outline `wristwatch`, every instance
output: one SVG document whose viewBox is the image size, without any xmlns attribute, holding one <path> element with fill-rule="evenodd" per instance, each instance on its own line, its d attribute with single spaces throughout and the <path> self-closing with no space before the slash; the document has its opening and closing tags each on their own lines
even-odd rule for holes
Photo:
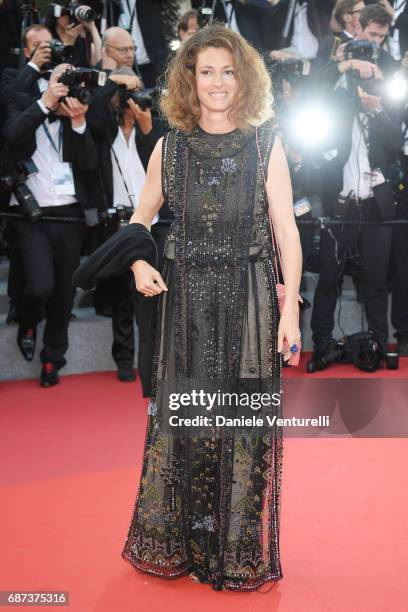
<svg viewBox="0 0 408 612">
<path fill-rule="evenodd" d="M 383 110 L 383 108 L 380 104 L 377 108 L 371 111 L 368 111 L 367 114 L 368 115 L 371 117 L 375 117 L 379 115 Z"/>
</svg>

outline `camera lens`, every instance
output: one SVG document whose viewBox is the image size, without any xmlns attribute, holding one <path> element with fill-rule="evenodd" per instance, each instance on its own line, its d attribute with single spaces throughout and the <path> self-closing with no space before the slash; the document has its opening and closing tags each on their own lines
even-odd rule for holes
<svg viewBox="0 0 408 612">
<path fill-rule="evenodd" d="M 73 10 L 73 16 L 78 20 L 89 22 L 93 21 L 95 18 L 95 14 L 93 10 L 88 6 L 84 5 L 81 5 Z"/>
<path fill-rule="evenodd" d="M 15 197 L 22 208 L 24 215 L 29 222 L 35 222 L 39 220 L 42 215 L 41 210 L 34 196 L 28 187 L 24 184 L 15 187 L 14 192 Z"/>
</svg>

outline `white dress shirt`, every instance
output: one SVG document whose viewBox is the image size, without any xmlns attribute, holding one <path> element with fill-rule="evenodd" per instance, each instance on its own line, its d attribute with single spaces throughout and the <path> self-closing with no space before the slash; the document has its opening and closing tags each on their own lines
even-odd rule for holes
<svg viewBox="0 0 408 612">
<path fill-rule="evenodd" d="M 352 145 L 349 158 L 346 163 L 343 170 L 343 188 L 341 194 L 344 197 L 352 196 L 358 199 L 366 199 L 374 196 L 371 185 L 371 171 L 366 143 L 362 131 L 361 126 L 356 116 L 353 121 L 352 134 Z M 364 113 L 359 113 L 360 121 L 365 125 L 368 120 Z"/>
<path fill-rule="evenodd" d="M 137 47 L 136 52 L 136 61 L 138 65 L 142 65 L 150 63 L 150 59 L 146 50 L 137 16 L 137 0 L 122 0 L 121 4 L 122 10 L 119 20 L 119 26 L 129 31 L 131 16 L 134 15 L 132 23 L 132 28 L 130 33 Z"/>
<path fill-rule="evenodd" d="M 231 2 L 225 2 L 225 0 L 221 0 L 227 17 L 227 27 L 240 35 L 240 31 L 237 22 L 235 12 L 235 10 Z"/>
<path fill-rule="evenodd" d="M 140 197 L 144 184 L 146 174 L 137 150 L 135 138 L 135 127 L 131 132 L 128 143 L 120 126 L 117 135 L 112 146 L 111 157 L 113 177 L 113 203 L 114 207 L 121 205 L 128 206 L 132 205 L 135 210 L 138 206 Z M 157 214 L 151 224 L 157 223 L 158 217 Z"/>
<path fill-rule="evenodd" d="M 390 54 L 392 55 L 395 60 L 399 61 L 402 59 L 401 54 L 399 38 L 399 29 L 394 29 L 392 36 L 390 34 L 388 42 Z M 394 4 L 394 14 L 392 24 L 393 26 L 400 15 L 405 9 L 406 5 L 406 0 L 398 0 Z"/>
<path fill-rule="evenodd" d="M 62 136 L 60 128 L 61 122 L 57 120 L 50 124 L 47 118 L 44 123 L 55 146 L 60 152 L 58 153 L 52 145 L 47 135 L 43 124 L 38 127 L 35 134 L 36 140 L 36 148 L 31 158 L 37 168 L 38 172 L 27 179 L 26 185 L 31 191 L 37 202 L 40 207 L 46 207 L 67 205 L 77 202 L 75 195 L 65 195 L 57 194 L 54 185 L 54 173 L 55 165 L 62 161 Z M 46 90 L 48 86 L 47 80 L 40 78 L 37 83 L 39 88 L 42 92 Z M 40 99 L 37 102 L 44 114 L 48 115 L 50 113 Z M 84 133 L 87 124 L 85 124 L 78 128 L 71 128 L 78 133 Z M 13 193 L 10 200 L 10 206 L 19 205 Z"/>
<path fill-rule="evenodd" d="M 306 59 L 311 59 L 315 58 L 317 53 L 319 44 L 317 39 L 310 30 L 307 18 L 307 3 L 305 3 L 300 6 L 296 3 L 294 18 L 294 30 L 291 42 L 291 47 L 294 47 L 298 52 L 300 57 Z"/>
</svg>

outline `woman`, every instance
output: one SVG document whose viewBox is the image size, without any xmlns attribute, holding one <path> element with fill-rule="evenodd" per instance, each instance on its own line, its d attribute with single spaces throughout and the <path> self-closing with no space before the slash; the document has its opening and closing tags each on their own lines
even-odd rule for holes
<svg viewBox="0 0 408 612">
<path fill-rule="evenodd" d="M 102 48 L 101 39 L 98 30 L 94 21 L 88 22 L 84 21 L 80 21 L 76 24 L 71 22 L 71 16 L 65 14 L 58 17 L 54 16 L 52 6 L 45 18 L 44 24 L 51 32 L 54 38 L 59 40 L 65 45 L 74 46 L 77 54 L 75 65 L 82 67 L 90 67 L 95 65 L 102 60 Z"/>
<path fill-rule="evenodd" d="M 161 106 L 174 129 L 158 142 L 151 157 L 140 204 L 131 221 L 147 228 L 166 198 L 176 217 L 166 243 L 163 277 L 145 260 L 136 260 L 132 267 L 137 289 L 149 297 L 160 295 L 154 362 L 153 391 L 148 410 L 149 419 L 140 487 L 123 557 L 140 570 L 167 578 L 188 574 L 195 580 L 210 584 L 214 589 L 254 590 L 266 581 L 282 578 L 279 551 L 279 499 L 282 451 L 281 430 L 275 427 L 216 427 L 214 412 L 200 405 L 194 413 L 194 398 L 182 412 L 172 401 L 183 393 L 225 391 L 234 392 L 247 387 L 281 393 L 281 354 L 287 359 L 300 344 L 298 294 L 301 272 L 301 252 L 298 232 L 294 221 L 289 174 L 281 143 L 273 134 L 268 118 L 271 114 L 270 79 L 258 54 L 241 36 L 217 24 L 199 31 L 182 45 L 169 68 L 167 92 Z M 271 232 L 268 214 L 268 199 L 281 251 L 286 297 L 279 321 Z M 173 426 L 178 414 L 214 417 L 208 426 Z M 225 414 L 219 401 L 216 409 Z M 267 177 L 265 195 L 263 172 Z"/>
</svg>

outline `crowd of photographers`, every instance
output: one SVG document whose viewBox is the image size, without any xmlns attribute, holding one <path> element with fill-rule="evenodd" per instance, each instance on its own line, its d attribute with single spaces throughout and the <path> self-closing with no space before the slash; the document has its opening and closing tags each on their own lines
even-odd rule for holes
<svg viewBox="0 0 408 612">
<path fill-rule="evenodd" d="M 313 302 L 311 324 L 315 349 L 307 371 L 323 369 L 335 361 L 352 363 L 371 371 L 393 358 L 388 349 L 388 298 L 392 295 L 391 321 L 396 331 L 397 353 L 408 356 L 408 209 L 406 183 L 408 149 L 405 142 L 408 102 L 408 3 L 393 1 L 321 0 L 193 0 L 191 10 L 180 16 L 178 3 L 171 0 L 131 0 L 82 4 L 75 0 L 52 2 L 44 20 L 39 24 L 34 3 L 22 5 L 12 0 L 0 0 L 0 20 L 2 29 L 0 105 L 2 126 L 0 188 L 2 249 L 10 261 L 8 288 L 10 307 L 7 322 L 18 324 L 17 343 L 25 360 L 34 359 L 37 324 L 46 319 L 40 354 L 42 387 L 59 383 L 59 369 L 65 365 L 73 301 L 72 276 L 81 256 L 91 252 L 127 222 L 137 206 L 151 152 L 168 127 L 156 106 L 165 67 L 173 53 L 175 37 L 179 44 L 214 19 L 241 33 L 262 53 L 272 77 L 276 107 L 276 128 L 286 147 L 294 192 L 294 206 L 301 234 L 305 269 L 319 274 Z M 96 313 L 112 318 L 112 353 L 121 382 L 134 381 L 134 317 L 139 329 L 139 367 L 143 367 L 143 355 L 150 354 L 155 302 L 133 291 L 131 272 L 102 281 L 93 294 Z M 352 276 L 367 324 L 346 339 L 333 339 L 335 309 L 341 294 L 344 273 Z M 172 216 L 165 203 L 151 226 L 160 258 Z"/>
</svg>

